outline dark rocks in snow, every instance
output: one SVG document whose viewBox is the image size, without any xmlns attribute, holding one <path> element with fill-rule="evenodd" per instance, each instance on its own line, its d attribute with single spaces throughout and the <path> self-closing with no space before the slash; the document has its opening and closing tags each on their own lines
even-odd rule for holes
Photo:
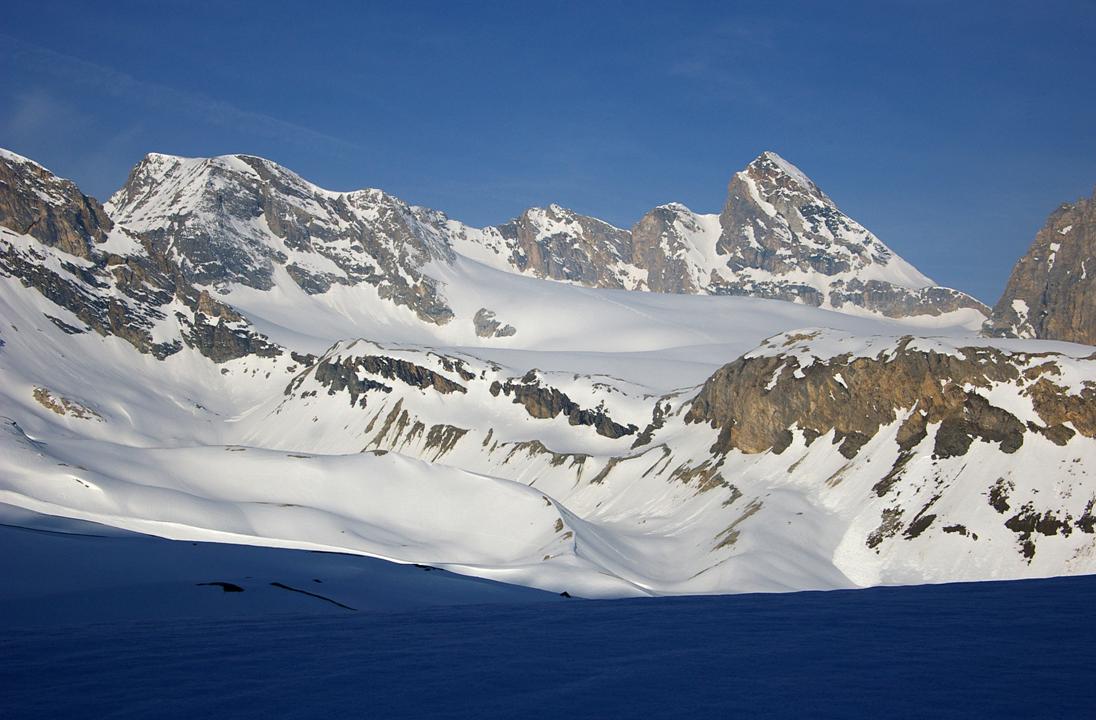
<svg viewBox="0 0 1096 720">
<path fill-rule="evenodd" d="M 215 581 L 211 582 L 207 582 L 197 583 L 198 586 L 208 586 L 219 587 L 226 593 L 239 593 L 244 592 L 244 588 L 232 582 L 220 581 Z"/>
<path fill-rule="evenodd" d="M 500 321 L 496 319 L 496 313 L 486 308 L 480 308 L 476 313 L 473 319 L 473 322 L 477 336 L 486 338 L 493 337 L 509 337 L 515 335 L 517 331 L 512 325 L 504 324 Z"/>
<path fill-rule="evenodd" d="M 493 396 L 513 396 L 513 402 L 522 405 L 530 416 L 543 419 L 565 415 L 571 425 L 584 425 L 593 427 L 597 433 L 610 438 L 616 438 L 637 433 L 638 427 L 632 424 L 625 426 L 614 422 L 602 407 L 591 410 L 582 408 L 557 388 L 542 386 L 533 372 L 517 381 L 509 380 L 504 383 L 496 381 L 491 384 L 490 391 Z"/>
</svg>

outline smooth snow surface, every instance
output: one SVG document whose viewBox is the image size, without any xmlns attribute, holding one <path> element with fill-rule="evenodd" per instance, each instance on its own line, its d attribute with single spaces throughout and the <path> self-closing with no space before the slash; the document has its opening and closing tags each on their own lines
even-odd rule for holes
<svg viewBox="0 0 1096 720">
<path fill-rule="evenodd" d="M 1096 635 L 1091 609 L 1096 601 L 1096 578 L 1048 580 L 752 596 L 440 607 L 409 612 L 328 614 L 324 616 L 222 620 L 200 619 L 36 627 L 25 630 L 0 628 L 0 715 L 9 720 L 28 718 L 191 718 L 227 715 L 238 718 L 374 717 L 379 718 L 746 718 L 1087 718 L 1096 699 L 1096 685 L 1083 679 Z M 210 599 L 229 603 L 243 599 L 223 593 Z"/>
<path fill-rule="evenodd" d="M 345 615 L 352 612 L 401 611 L 437 605 L 563 601 L 559 595 L 452 574 L 429 566 L 399 565 L 368 557 L 236 545 L 175 541 L 133 533 L 97 524 L 37 514 L 0 504 L 0 574 L 5 579 L 0 589 L 0 615 L 6 628 L 145 620 L 241 618 L 309 614 Z"/>
</svg>

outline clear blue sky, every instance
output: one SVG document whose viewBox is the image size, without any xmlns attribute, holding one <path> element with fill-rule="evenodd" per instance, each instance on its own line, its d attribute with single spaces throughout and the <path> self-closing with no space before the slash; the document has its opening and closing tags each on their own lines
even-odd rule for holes
<svg viewBox="0 0 1096 720">
<path fill-rule="evenodd" d="M 995 302 L 1013 265 L 1056 204 L 1091 194 L 1096 181 L 1096 2 L 1080 2 L 630 2 L 387 3 L 75 2 L 9 2 L 0 29 L 0 145 L 31 156 L 103 200 L 124 181 L 130 167 L 149 150 L 197 156 L 241 152 L 269 157 L 330 189 L 377 187 L 476 225 L 502 222 L 530 206 L 556 202 L 628 227 L 653 205 L 677 200 L 699 211 L 718 211 L 730 176 L 765 148 L 775 150 L 808 172 L 839 205 L 934 279 Z"/>
</svg>

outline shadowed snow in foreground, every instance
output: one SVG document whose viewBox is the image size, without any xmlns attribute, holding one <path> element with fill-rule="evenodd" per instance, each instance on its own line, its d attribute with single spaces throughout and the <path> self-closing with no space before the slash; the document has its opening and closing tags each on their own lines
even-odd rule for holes
<svg viewBox="0 0 1096 720">
<path fill-rule="evenodd" d="M 105 624 L 2 634 L 0 713 L 7 717 L 189 717 L 224 714 L 238 717 L 709 717 L 1083 717 L 1096 699 L 1096 690 L 1075 673 L 1089 657 L 1096 635 L 1092 614 L 1096 592 L 1094 577 L 787 594 L 438 607 L 395 613 L 382 612 L 255 620 Z"/>
<path fill-rule="evenodd" d="M 1093 685 L 1076 679 L 1096 640 L 1096 577 L 779 594 L 589 601 L 368 558 L 305 551 L 160 540 L 81 522 L 8 511 L 3 520 L 31 527 L 0 526 L 0 573 L 0 717 L 321 717 L 691 717 L 1084 717 L 1096 698 Z"/>
</svg>

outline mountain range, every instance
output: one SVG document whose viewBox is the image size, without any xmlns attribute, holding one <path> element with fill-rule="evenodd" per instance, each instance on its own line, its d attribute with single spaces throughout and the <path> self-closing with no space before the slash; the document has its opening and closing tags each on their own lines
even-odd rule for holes
<svg viewBox="0 0 1096 720">
<path fill-rule="evenodd" d="M 355 553 L 586 596 L 765 591 L 1092 573 L 1096 567 L 1096 274 L 1090 277 L 1096 198 L 1059 208 L 1020 263 L 993 311 L 959 290 L 939 287 L 836 206 L 801 170 L 769 151 L 732 176 L 721 213 L 701 215 L 677 203 L 658 206 L 627 230 L 558 206 L 531 208 L 507 223 L 478 229 L 377 190 L 326 191 L 268 160 L 242 155 L 200 159 L 148 154 L 104 205 L 32 161 L 7 151 L 0 152 L 0 416 L 0 504 L 167 537 Z"/>
</svg>

